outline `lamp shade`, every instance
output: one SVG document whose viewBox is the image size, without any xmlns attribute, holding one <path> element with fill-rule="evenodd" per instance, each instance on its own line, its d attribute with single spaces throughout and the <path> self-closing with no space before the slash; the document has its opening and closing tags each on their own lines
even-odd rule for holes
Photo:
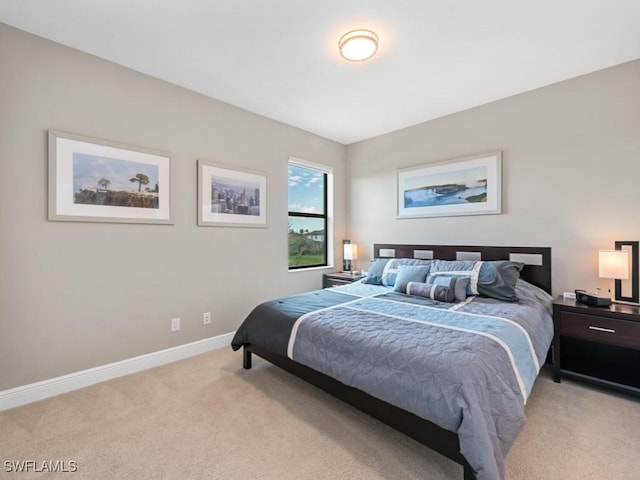
<svg viewBox="0 0 640 480">
<path fill-rule="evenodd" d="M 599 250 L 599 278 L 609 278 L 621 280 L 629 280 L 629 252 L 622 250 Z"/>
<path fill-rule="evenodd" d="M 343 258 L 346 260 L 353 260 L 357 259 L 357 245 L 355 244 L 350 243 L 346 243 L 344 244 L 343 245 Z"/>
</svg>

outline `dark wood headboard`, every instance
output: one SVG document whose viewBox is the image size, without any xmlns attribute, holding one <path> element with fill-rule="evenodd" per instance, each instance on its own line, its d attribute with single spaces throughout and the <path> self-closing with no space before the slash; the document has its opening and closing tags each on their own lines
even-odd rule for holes
<svg viewBox="0 0 640 480">
<path fill-rule="evenodd" d="M 521 273 L 521 277 L 528 282 L 541 288 L 551 294 L 551 247 L 519 247 L 497 246 L 468 246 L 434 245 L 379 244 L 374 244 L 374 258 L 414 258 L 452 260 L 481 260 L 485 261 L 500 260 L 510 260 L 526 263 Z"/>
</svg>

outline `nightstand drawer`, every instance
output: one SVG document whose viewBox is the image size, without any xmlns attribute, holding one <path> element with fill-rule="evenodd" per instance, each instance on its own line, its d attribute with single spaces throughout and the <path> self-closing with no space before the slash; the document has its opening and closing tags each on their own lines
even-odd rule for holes
<svg viewBox="0 0 640 480">
<path fill-rule="evenodd" d="M 567 312 L 562 312 L 560 334 L 592 341 L 636 349 L 640 349 L 640 323 L 631 321 L 618 320 L 604 317 Z"/>
<path fill-rule="evenodd" d="M 335 272 L 333 273 L 323 274 L 323 288 L 339 286 L 349 284 L 361 280 L 364 276 L 357 274 L 347 273 Z"/>
<path fill-rule="evenodd" d="M 349 280 L 338 279 L 332 278 L 327 278 L 329 279 L 325 279 L 324 286 L 324 288 L 335 286 L 338 286 L 345 285 L 353 282 Z"/>
</svg>

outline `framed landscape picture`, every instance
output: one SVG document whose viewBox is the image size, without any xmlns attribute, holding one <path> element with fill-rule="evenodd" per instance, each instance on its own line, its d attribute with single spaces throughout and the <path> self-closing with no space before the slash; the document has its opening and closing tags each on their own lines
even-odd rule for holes
<svg viewBox="0 0 640 480">
<path fill-rule="evenodd" d="M 53 130 L 49 130 L 49 220 L 60 221 L 79 221 L 123 223 L 151 223 L 172 224 L 171 210 L 171 161 L 168 155 L 150 150 Z"/>
<path fill-rule="evenodd" d="M 267 227 L 266 212 L 267 177 L 263 173 L 214 164 L 198 159 L 198 225 L 203 226 L 263 227 Z"/>
<path fill-rule="evenodd" d="M 397 218 L 407 218 L 488 214 L 501 214 L 501 152 L 493 152 L 451 161 L 399 170 L 397 176 Z"/>
</svg>

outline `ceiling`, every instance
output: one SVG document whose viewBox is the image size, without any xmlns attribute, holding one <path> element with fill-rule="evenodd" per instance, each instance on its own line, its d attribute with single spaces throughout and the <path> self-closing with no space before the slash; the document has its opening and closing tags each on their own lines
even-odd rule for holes
<svg viewBox="0 0 640 480">
<path fill-rule="evenodd" d="M 273 0 L 0 0 L 0 22 L 4 23 L 128 67 L 200 93 L 336 141 L 348 144 L 614 65 L 640 58 L 640 0 Z M 368 62 L 354 63 L 343 60 L 336 51 L 340 35 L 356 28 L 370 28 L 381 37 L 378 54 Z"/>
</svg>

